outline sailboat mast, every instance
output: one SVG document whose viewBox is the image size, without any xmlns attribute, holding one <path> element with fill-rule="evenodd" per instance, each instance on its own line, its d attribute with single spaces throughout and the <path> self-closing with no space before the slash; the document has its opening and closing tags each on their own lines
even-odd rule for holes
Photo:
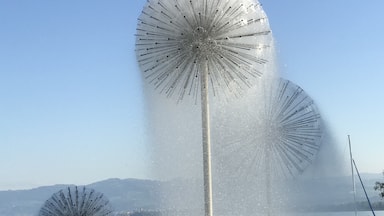
<svg viewBox="0 0 384 216">
<path fill-rule="evenodd" d="M 353 188 L 354 204 L 355 202 L 354 208 L 355 212 L 355 216 L 357 216 L 357 210 L 356 195 L 356 191 L 354 170 L 353 161 L 351 146 L 350 135 L 348 135 L 349 148 L 350 154 L 351 171 L 352 181 Z"/>
</svg>

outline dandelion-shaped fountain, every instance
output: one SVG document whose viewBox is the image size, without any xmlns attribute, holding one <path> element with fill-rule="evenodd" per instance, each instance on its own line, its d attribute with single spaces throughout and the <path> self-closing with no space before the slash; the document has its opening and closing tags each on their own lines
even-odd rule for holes
<svg viewBox="0 0 384 216">
<path fill-rule="evenodd" d="M 156 89 L 170 97 L 176 97 L 178 101 L 182 100 L 186 94 L 197 98 L 199 91 L 201 95 L 202 129 L 204 184 L 205 215 L 212 216 L 212 192 L 210 135 L 209 98 L 210 92 L 214 95 L 224 92 L 236 93 L 241 92 L 244 87 L 252 87 L 255 79 L 262 75 L 265 65 L 268 61 L 265 56 L 265 52 L 269 49 L 272 38 L 267 19 L 259 3 L 253 0 L 148 0 L 138 20 L 136 44 L 136 53 L 138 62 L 144 78 L 154 85 Z"/>
<path fill-rule="evenodd" d="M 72 187 L 69 187 L 65 190 L 61 190 L 53 194 L 44 204 L 40 210 L 38 215 L 41 216 L 112 216 L 113 214 L 112 208 L 110 204 L 108 199 L 101 193 L 95 191 L 95 190 L 84 187 L 79 188 L 76 186 Z"/>
<path fill-rule="evenodd" d="M 322 122 L 319 112 L 314 102 L 303 89 L 288 80 L 280 79 L 268 81 L 257 87 L 256 93 L 245 101 L 246 105 L 238 104 L 243 111 L 247 107 L 247 111 L 243 113 L 244 117 L 240 120 L 238 115 L 227 118 L 227 124 L 232 125 L 241 121 L 241 129 L 232 128 L 230 133 L 224 131 L 219 137 L 222 144 L 218 150 L 223 173 L 221 177 L 230 179 L 224 187 L 229 188 L 239 185 L 253 185 L 253 187 L 242 190 L 240 196 L 252 196 L 257 192 L 262 197 L 252 197 L 250 202 L 257 202 L 262 204 L 264 209 L 258 211 L 263 211 L 268 215 L 273 215 L 273 209 L 280 205 L 273 205 L 272 197 L 273 193 L 272 188 L 276 189 L 281 182 L 294 178 L 303 172 L 312 162 L 319 151 L 324 133 Z M 253 205 L 248 203 L 248 207 Z M 233 133 L 237 135 L 234 138 Z"/>
</svg>

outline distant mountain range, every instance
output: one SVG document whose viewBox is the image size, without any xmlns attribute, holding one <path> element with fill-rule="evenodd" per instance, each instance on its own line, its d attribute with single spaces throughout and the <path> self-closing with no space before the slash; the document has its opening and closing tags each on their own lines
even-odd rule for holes
<svg viewBox="0 0 384 216">
<path fill-rule="evenodd" d="M 86 186 L 104 194 L 110 201 L 116 211 L 129 211 L 141 209 L 147 209 L 152 210 L 161 209 L 159 198 L 161 187 L 167 183 L 158 181 L 134 179 L 108 179 L 108 180 L 97 182 Z M 299 203 L 316 203 L 316 206 L 326 206 L 333 205 L 333 208 L 350 208 L 347 206 L 353 202 L 351 176 L 322 179 L 310 179 L 298 181 L 290 192 L 293 196 L 298 197 Z M 51 195 L 60 190 L 66 188 L 71 185 L 55 185 L 53 186 L 45 186 L 27 190 L 18 190 L 0 191 L 0 216 L 35 216 L 45 201 L 51 197 Z M 381 174 L 363 174 L 362 179 L 372 202 L 378 202 L 382 201 L 378 195 L 378 192 L 373 190 L 375 182 L 384 180 Z M 365 197 L 358 179 L 356 179 L 357 197 L 357 202 L 365 202 Z"/>
<path fill-rule="evenodd" d="M 362 186 L 357 175 L 355 178 L 356 203 L 355 203 L 351 176 L 345 176 L 341 177 L 334 177 L 311 179 L 298 180 L 293 188 L 297 189 L 292 190 L 293 196 L 297 198 L 297 201 L 303 210 L 341 211 L 353 211 L 356 205 L 358 210 L 368 210 L 369 206 Z M 362 180 L 369 199 L 377 210 L 383 210 L 384 200 L 379 197 L 379 192 L 374 190 L 374 186 L 376 182 L 384 182 L 383 174 L 372 174 L 366 173 L 361 175 Z"/>
</svg>

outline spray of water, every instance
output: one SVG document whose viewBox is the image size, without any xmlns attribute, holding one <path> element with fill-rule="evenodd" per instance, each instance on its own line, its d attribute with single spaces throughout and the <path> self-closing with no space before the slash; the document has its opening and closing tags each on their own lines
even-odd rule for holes
<svg viewBox="0 0 384 216">
<path fill-rule="evenodd" d="M 208 71 L 209 89 L 212 136 L 213 186 L 213 206 L 217 215 L 279 215 L 279 211 L 284 209 L 298 199 L 291 194 L 291 181 L 302 176 L 310 176 L 322 167 L 323 161 L 316 160 L 316 155 L 322 152 L 321 144 L 325 140 L 324 125 L 314 101 L 306 94 L 304 90 L 290 81 L 281 79 L 274 64 L 273 45 L 266 17 L 259 3 L 250 0 L 200 1 L 172 0 L 149 0 L 139 20 L 136 46 L 139 65 L 142 71 L 147 100 L 149 136 L 151 145 L 153 177 L 165 181 L 162 196 L 158 198 L 164 208 L 178 215 L 204 215 L 203 184 L 203 163 L 201 141 L 201 113 L 200 102 L 196 97 L 201 89 L 203 73 Z M 167 100 L 168 96 L 177 100 Z"/>
<path fill-rule="evenodd" d="M 183 100 L 185 95 L 193 95 L 197 104 L 197 97 L 199 90 L 201 95 L 201 114 L 203 158 L 204 182 L 205 215 L 212 216 L 211 152 L 209 102 L 212 96 L 221 94 L 235 95 L 254 85 L 254 80 L 260 77 L 264 71 L 264 66 L 268 61 L 265 54 L 270 47 L 271 33 L 266 17 L 258 2 L 251 0 L 229 0 L 225 1 L 213 0 L 201 0 L 197 1 L 177 0 L 172 1 L 160 0 L 149 0 L 143 10 L 138 22 L 136 48 L 137 60 L 143 73 L 143 77 L 159 91 L 169 97 L 175 96 L 179 101 Z M 192 155 L 196 146 L 185 151 Z M 184 137 L 177 140 L 180 146 L 185 146 L 180 142 Z M 179 166 L 183 169 L 189 166 L 184 166 L 180 162 Z M 193 135 L 193 128 L 188 131 Z M 194 140 L 189 138 L 187 142 Z M 171 159 L 173 163 L 177 161 Z"/>
</svg>

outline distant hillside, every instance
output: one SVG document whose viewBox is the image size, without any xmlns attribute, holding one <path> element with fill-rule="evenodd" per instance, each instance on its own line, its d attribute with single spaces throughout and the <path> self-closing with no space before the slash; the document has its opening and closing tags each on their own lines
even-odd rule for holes
<svg viewBox="0 0 384 216">
<path fill-rule="evenodd" d="M 351 177 L 342 177 L 322 179 L 314 179 L 298 180 L 293 183 L 288 192 L 281 191 L 293 200 L 302 205 L 296 206 L 304 210 L 338 210 L 342 209 L 347 210 L 352 208 L 353 200 Z M 110 200 L 112 205 L 116 211 L 129 211 L 141 209 L 150 210 L 156 210 L 161 209 L 159 198 L 161 187 L 168 183 L 150 180 L 128 179 L 108 179 L 108 180 L 97 182 L 86 186 L 104 194 Z M 55 185 L 53 186 L 46 186 L 28 190 L 0 191 L 0 216 L 35 216 L 38 211 L 45 201 L 54 193 L 69 186 L 70 185 Z M 381 174 L 363 174 L 362 177 L 366 188 L 372 202 L 382 203 L 377 191 L 372 190 L 376 181 L 384 181 L 384 179 Z M 366 200 L 360 184 L 356 177 L 357 197 L 358 202 L 365 204 Z"/>
<path fill-rule="evenodd" d="M 342 177 L 335 177 L 311 179 L 297 180 L 290 189 L 293 197 L 295 197 L 295 204 L 299 205 L 300 208 L 304 210 L 328 210 L 326 211 L 354 210 L 355 205 L 354 200 L 352 180 L 351 176 L 346 176 Z M 383 209 L 384 207 L 382 204 L 384 200 L 380 199 L 379 192 L 374 190 L 374 186 L 377 181 L 383 182 L 384 180 L 382 174 L 362 174 L 361 176 L 370 201 L 376 205 L 376 209 Z M 358 204 L 360 210 L 364 210 L 368 208 L 367 200 L 360 182 L 357 176 L 355 177 L 356 195 L 356 201 Z"/>
</svg>

